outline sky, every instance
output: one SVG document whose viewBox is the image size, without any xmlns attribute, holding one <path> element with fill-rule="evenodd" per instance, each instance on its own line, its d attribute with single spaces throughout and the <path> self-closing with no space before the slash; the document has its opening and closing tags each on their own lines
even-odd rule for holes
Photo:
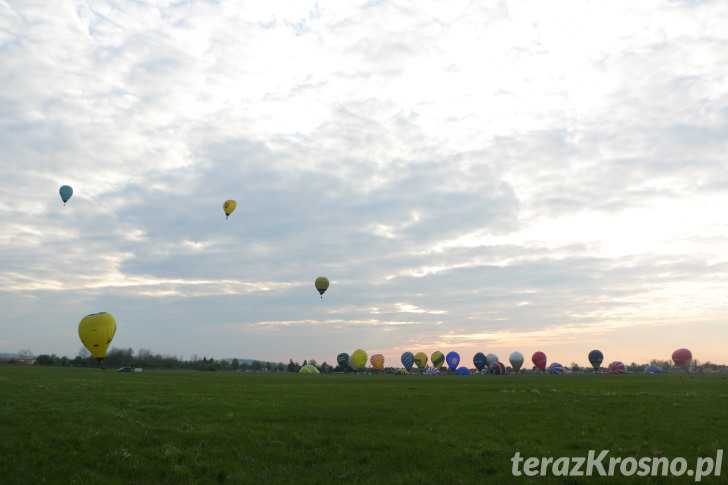
<svg viewBox="0 0 728 485">
<path fill-rule="evenodd" d="M 82 348 L 77 325 L 86 314 L 107 311 L 118 321 L 112 347 L 176 356 L 334 362 L 339 352 L 383 353 L 386 366 L 399 366 L 402 352 L 457 351 L 467 365 L 475 352 L 496 353 L 505 362 L 511 352 L 545 351 L 550 362 L 588 364 L 588 351 L 601 349 L 607 362 L 669 360 L 674 349 L 686 346 L 700 362 L 728 363 L 728 28 L 728 2 L 722 1 L 391 1 L 57 1 L 0 0 L 0 351 L 76 356 Z M 321 299 L 313 284 L 317 276 L 328 276 L 331 286 Z M 57 190 L 72 185 L 74 195 L 64 207 Z M 226 220 L 221 204 L 236 199 L 238 208 Z"/>
</svg>

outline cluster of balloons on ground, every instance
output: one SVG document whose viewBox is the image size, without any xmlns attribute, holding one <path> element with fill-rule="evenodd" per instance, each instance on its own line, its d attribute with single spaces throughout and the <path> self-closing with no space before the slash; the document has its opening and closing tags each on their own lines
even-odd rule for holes
<svg viewBox="0 0 728 485">
<path fill-rule="evenodd" d="M 442 367 L 446 363 L 450 372 L 459 375 L 469 375 L 472 371 L 466 366 L 461 366 L 461 358 L 457 352 L 451 351 L 446 355 L 439 351 L 433 352 L 429 358 L 432 365 L 428 367 L 428 356 L 423 352 L 414 353 L 407 351 L 402 354 L 400 359 L 403 367 L 397 371 L 402 374 L 409 374 L 415 365 L 420 374 L 435 375 L 442 373 Z M 477 372 L 497 375 L 511 373 L 519 373 L 525 360 L 524 355 L 518 351 L 513 351 L 509 357 L 510 368 L 501 362 L 496 354 L 486 354 L 479 352 L 473 356 L 473 364 Z M 359 371 L 367 369 L 367 353 L 362 349 L 358 349 L 350 354 L 344 352 L 337 355 L 337 362 L 340 368 L 344 370 Z M 545 373 L 554 374 L 564 374 L 564 366 L 556 362 L 547 367 L 547 355 L 541 351 L 535 351 L 531 358 L 534 367 Z M 675 365 L 689 371 L 692 360 L 692 353 L 687 349 L 679 349 L 672 353 L 672 359 Z M 598 372 L 604 359 L 603 353 L 598 350 L 592 350 L 588 355 L 588 359 L 594 370 Z M 385 359 L 381 352 L 373 355 L 369 358 L 370 367 L 380 373 L 384 368 Z M 626 370 L 625 363 L 618 361 L 613 361 L 607 367 L 606 371 L 611 374 L 624 374 Z M 655 366 L 647 366 L 644 373 L 660 373 L 661 369 Z"/>
</svg>

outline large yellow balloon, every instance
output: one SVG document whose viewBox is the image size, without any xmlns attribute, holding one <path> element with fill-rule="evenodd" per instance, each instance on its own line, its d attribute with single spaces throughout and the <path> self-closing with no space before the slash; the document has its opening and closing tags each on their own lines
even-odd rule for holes
<svg viewBox="0 0 728 485">
<path fill-rule="evenodd" d="M 367 359 L 367 353 L 361 349 L 357 349 L 351 354 L 352 360 L 357 369 L 363 369 L 366 367 Z"/>
<path fill-rule="evenodd" d="M 231 213 L 235 210 L 236 206 L 236 201 L 234 200 L 226 200 L 223 204 L 223 209 L 226 215 L 226 219 L 228 218 Z"/>
<path fill-rule="evenodd" d="M 83 343 L 95 358 L 101 363 L 105 357 L 110 343 L 115 335 L 116 327 L 116 323 L 114 317 L 105 311 L 100 313 L 92 314 L 86 316 L 80 321 L 78 329 L 79 335 Z"/>
<path fill-rule="evenodd" d="M 329 285 L 329 280 L 325 277 L 318 277 L 315 281 L 315 286 L 317 290 L 318 290 L 322 298 L 323 293 L 328 289 Z"/>
</svg>

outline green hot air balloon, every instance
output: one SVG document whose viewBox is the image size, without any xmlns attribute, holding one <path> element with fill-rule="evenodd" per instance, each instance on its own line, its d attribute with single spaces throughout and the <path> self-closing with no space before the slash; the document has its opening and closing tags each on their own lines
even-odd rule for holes
<svg viewBox="0 0 728 485">
<path fill-rule="evenodd" d="M 322 297 L 325 291 L 328 289 L 329 285 L 329 280 L 325 277 L 318 277 L 315 281 L 315 286 L 318 291 Z"/>
<path fill-rule="evenodd" d="M 346 371 L 349 367 L 349 354 L 347 353 L 341 353 L 337 355 L 337 362 L 341 368 L 342 370 Z"/>
</svg>

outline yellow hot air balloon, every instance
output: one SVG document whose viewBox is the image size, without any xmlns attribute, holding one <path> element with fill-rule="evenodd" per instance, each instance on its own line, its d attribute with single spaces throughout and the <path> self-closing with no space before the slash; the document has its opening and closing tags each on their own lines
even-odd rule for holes
<svg viewBox="0 0 728 485">
<path fill-rule="evenodd" d="M 427 363 L 428 359 L 427 355 L 423 352 L 419 352 L 414 355 L 414 360 L 417 366 L 421 373 L 424 373 Z"/>
<path fill-rule="evenodd" d="M 318 277 L 315 281 L 315 286 L 316 288 L 319 292 L 322 299 L 322 296 L 329 286 L 329 280 L 325 277 Z"/>
<path fill-rule="evenodd" d="M 361 349 L 356 349 L 351 355 L 352 360 L 354 365 L 357 369 L 364 369 L 366 365 L 367 361 L 367 353 Z"/>
<path fill-rule="evenodd" d="M 116 327 L 116 323 L 114 318 L 110 313 L 104 312 L 92 314 L 86 316 L 80 321 L 78 329 L 79 335 L 83 343 L 95 358 L 102 364 L 107 352 L 110 343 L 115 335 Z"/>
<path fill-rule="evenodd" d="M 226 200 L 223 204 L 223 209 L 226 215 L 226 219 L 228 218 L 231 213 L 235 210 L 236 206 L 237 205 L 235 200 Z"/>
</svg>

